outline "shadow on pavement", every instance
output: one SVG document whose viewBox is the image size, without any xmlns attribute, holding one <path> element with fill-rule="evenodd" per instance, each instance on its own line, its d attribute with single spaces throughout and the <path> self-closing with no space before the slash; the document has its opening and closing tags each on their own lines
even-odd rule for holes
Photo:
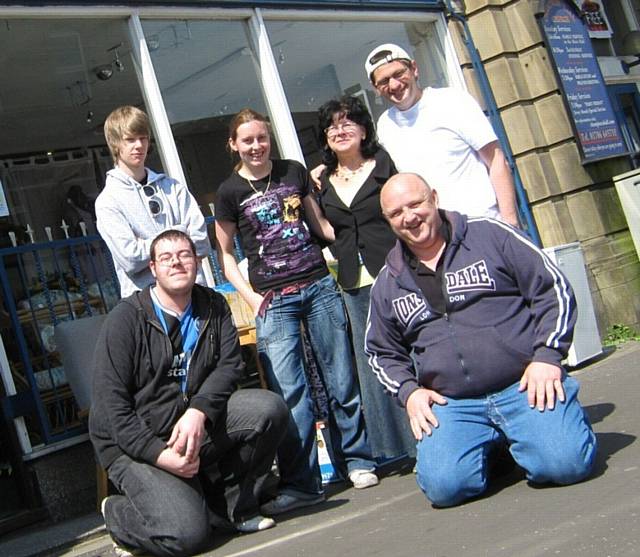
<svg viewBox="0 0 640 557">
<path fill-rule="evenodd" d="M 603 475 L 607 468 L 607 462 L 611 456 L 630 445 L 636 440 L 636 436 L 623 433 L 611 432 L 601 432 L 595 434 L 598 441 L 598 451 L 596 457 L 596 462 L 594 470 L 591 476 L 593 478 Z"/>
<path fill-rule="evenodd" d="M 611 403 L 600 403 L 586 406 L 582 406 L 587 414 L 592 425 L 601 422 L 606 417 L 613 413 L 615 409 L 615 404 Z"/>
</svg>

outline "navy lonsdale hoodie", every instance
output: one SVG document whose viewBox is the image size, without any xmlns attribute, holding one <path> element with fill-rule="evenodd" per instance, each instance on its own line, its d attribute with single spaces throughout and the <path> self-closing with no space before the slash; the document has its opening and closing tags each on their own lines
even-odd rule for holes
<svg viewBox="0 0 640 557">
<path fill-rule="evenodd" d="M 441 313 L 431 307 L 416 284 L 403 256 L 403 246 L 399 240 L 391 251 L 371 291 L 371 303 L 365 343 L 371 366 L 383 386 L 404 405 L 410 394 L 421 386 L 453 398 L 474 397 L 502 390 L 520 379 L 527 365 L 534 360 L 559 366 L 571 343 L 576 316 L 575 298 L 566 278 L 544 253 L 519 231 L 496 220 L 480 217 L 469 218 L 458 213 L 441 211 L 441 215 L 451 224 L 451 240 L 444 251 L 443 288 L 447 312 Z"/>
</svg>

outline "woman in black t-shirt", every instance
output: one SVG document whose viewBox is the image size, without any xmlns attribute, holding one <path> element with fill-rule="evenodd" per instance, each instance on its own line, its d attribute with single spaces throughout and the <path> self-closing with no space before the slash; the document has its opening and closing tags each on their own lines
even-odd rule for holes
<svg viewBox="0 0 640 557">
<path fill-rule="evenodd" d="M 289 429 L 278 451 L 281 487 L 278 497 L 262 507 L 263 513 L 272 515 L 324 501 L 318 461 L 313 405 L 305 374 L 301 324 L 307 330 L 322 379 L 330 401 L 329 424 L 333 439 L 341 440 L 334 449 L 355 487 L 368 487 L 377 483 L 362 417 L 360 400 L 351 357 L 347 321 L 339 289 L 327 269 L 320 247 L 311 236 L 309 229 L 329 240 L 333 240 L 333 231 L 321 213 L 312 195 L 308 171 L 297 161 L 270 159 L 270 137 L 266 118 L 250 109 L 244 109 L 233 118 L 230 125 L 229 146 L 241 158 L 231 176 L 221 184 L 216 196 L 216 238 L 222 266 L 227 278 L 253 310 L 255 315 L 259 354 L 270 389 L 284 396 L 291 412 Z M 249 282 L 242 275 L 234 258 L 233 238 L 238 231 L 248 260 Z"/>
</svg>

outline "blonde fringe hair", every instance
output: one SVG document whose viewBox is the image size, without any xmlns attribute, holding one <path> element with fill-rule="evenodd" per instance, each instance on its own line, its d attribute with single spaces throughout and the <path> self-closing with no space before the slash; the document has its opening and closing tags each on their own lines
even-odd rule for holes
<svg viewBox="0 0 640 557">
<path fill-rule="evenodd" d="M 119 146 L 124 137 L 129 136 L 145 136 L 151 139 L 150 125 L 148 117 L 146 113 L 136 107 L 127 105 L 117 108 L 111 112 L 105 121 L 104 128 L 104 135 L 112 157 L 114 164 L 117 164 L 119 155 Z"/>
</svg>

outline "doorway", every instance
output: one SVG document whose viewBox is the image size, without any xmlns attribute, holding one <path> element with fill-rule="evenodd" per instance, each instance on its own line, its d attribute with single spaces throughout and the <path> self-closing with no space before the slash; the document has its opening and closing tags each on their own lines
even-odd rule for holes
<svg viewBox="0 0 640 557">
<path fill-rule="evenodd" d="M 611 85 L 607 86 L 608 91 L 612 102 L 612 106 L 622 130 L 623 136 L 631 154 L 631 158 L 634 168 L 640 168 L 640 94 L 635 84 L 625 84 Z"/>
</svg>

